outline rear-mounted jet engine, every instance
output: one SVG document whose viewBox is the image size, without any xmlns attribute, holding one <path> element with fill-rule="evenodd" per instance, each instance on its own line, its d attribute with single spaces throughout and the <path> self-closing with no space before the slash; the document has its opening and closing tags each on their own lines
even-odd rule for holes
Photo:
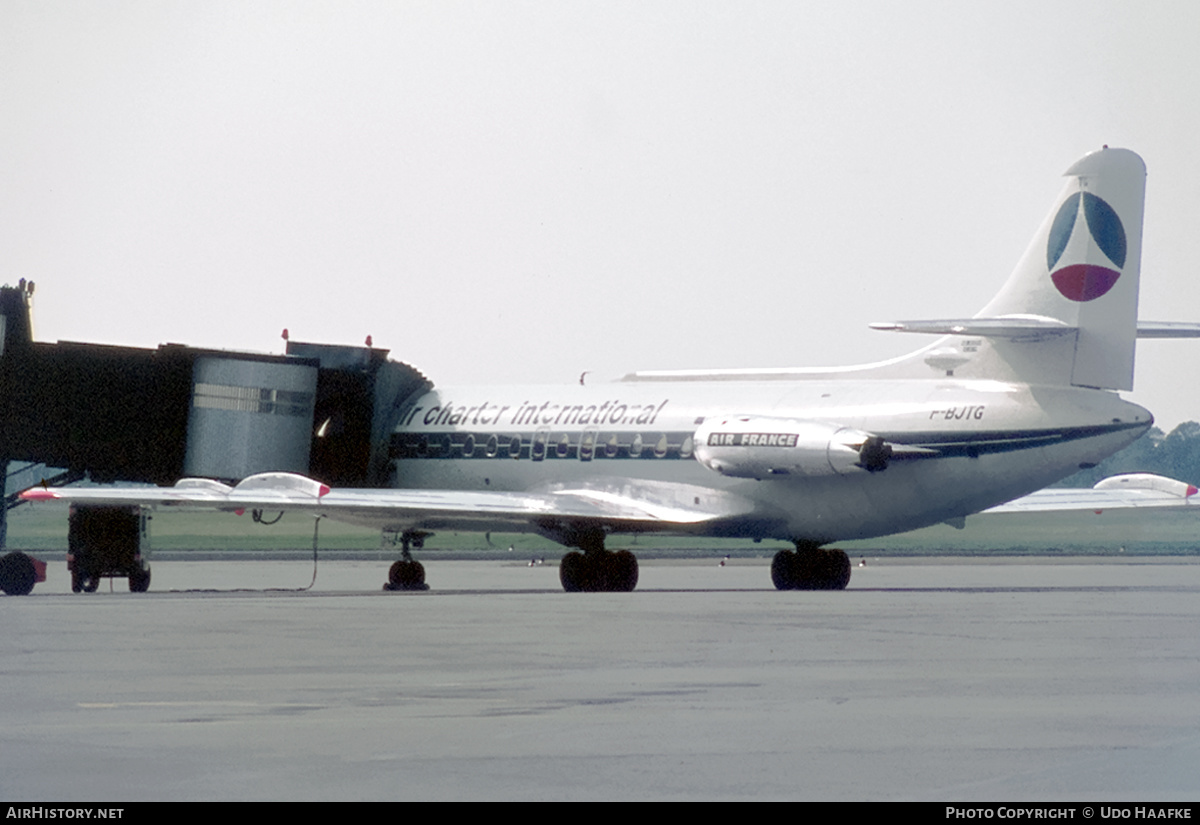
<svg viewBox="0 0 1200 825">
<path fill-rule="evenodd" d="M 887 469 L 893 449 L 881 438 L 859 430 L 823 423 L 770 417 L 730 416 L 709 419 L 698 428 L 695 437 L 695 457 L 707 468 L 727 476 L 759 479 L 783 476 L 825 476 L 866 471 L 875 472 Z"/>
</svg>

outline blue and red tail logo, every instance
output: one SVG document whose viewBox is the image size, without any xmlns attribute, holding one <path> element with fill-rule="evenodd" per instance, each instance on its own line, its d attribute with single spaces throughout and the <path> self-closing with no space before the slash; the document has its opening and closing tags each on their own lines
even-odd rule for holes
<svg viewBox="0 0 1200 825">
<path fill-rule="evenodd" d="M 1088 192 L 1079 192 L 1069 197 L 1060 207 L 1051 226 L 1047 247 L 1047 263 L 1054 285 L 1064 297 L 1077 302 L 1091 301 L 1106 294 L 1118 280 L 1125 262 L 1127 250 L 1125 231 L 1116 211 L 1103 199 Z M 1069 244 L 1076 231 L 1086 231 L 1085 244 Z M 1066 261 L 1061 260 L 1070 245 L 1073 250 Z M 1101 263 L 1097 250 L 1106 259 Z M 1078 219 L 1082 212 L 1083 220 Z"/>
</svg>

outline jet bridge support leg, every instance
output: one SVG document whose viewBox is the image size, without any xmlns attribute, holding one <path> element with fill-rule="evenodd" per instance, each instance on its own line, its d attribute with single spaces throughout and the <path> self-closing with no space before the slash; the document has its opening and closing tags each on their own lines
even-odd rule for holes
<svg viewBox="0 0 1200 825">
<path fill-rule="evenodd" d="M 401 546 L 401 559 L 393 563 L 389 571 L 388 581 L 384 586 L 384 590 L 417 590 L 422 591 L 430 589 L 425 581 L 425 572 L 422 564 L 411 557 L 410 546 L 419 549 L 423 546 L 424 539 L 431 534 L 423 531 L 410 530 L 397 534 L 384 532 L 383 537 L 384 544 L 394 546 L 398 541 Z"/>
<path fill-rule="evenodd" d="M 9 595 L 26 595 L 31 592 L 35 583 L 45 581 L 46 564 L 19 551 L 6 552 L 7 512 L 10 506 L 14 506 L 7 499 L 0 504 L 0 559 L 0 590 Z M 0 477 L 7 479 L 8 460 L 0 460 Z M 13 499 L 17 501 L 15 493 Z"/>
<path fill-rule="evenodd" d="M 611 551 L 604 548 L 605 532 L 599 528 L 580 531 L 574 543 L 581 551 L 573 551 L 566 554 L 560 563 L 560 580 L 565 591 L 570 592 L 630 592 L 635 589 L 638 578 L 638 564 L 635 556 L 629 550 Z"/>
<path fill-rule="evenodd" d="M 771 571 L 772 581 L 778 590 L 838 590 L 845 589 L 851 577 L 851 566 L 848 555 L 844 551 L 834 548 L 826 549 L 808 542 L 796 541 L 796 551 L 784 550 L 777 553 L 772 562 Z"/>
</svg>

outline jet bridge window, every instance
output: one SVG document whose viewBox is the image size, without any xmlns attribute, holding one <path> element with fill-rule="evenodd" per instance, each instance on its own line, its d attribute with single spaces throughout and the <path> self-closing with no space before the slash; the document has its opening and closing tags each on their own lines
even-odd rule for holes
<svg viewBox="0 0 1200 825">
<path fill-rule="evenodd" d="M 283 390 L 266 387 L 237 386 L 202 382 L 197 382 L 193 389 L 193 406 L 198 408 L 304 417 L 312 415 L 314 394 L 309 392 Z"/>
</svg>

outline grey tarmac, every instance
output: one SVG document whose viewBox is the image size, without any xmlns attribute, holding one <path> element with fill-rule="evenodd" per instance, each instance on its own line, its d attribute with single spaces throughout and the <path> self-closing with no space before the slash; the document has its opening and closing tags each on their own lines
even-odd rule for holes
<svg viewBox="0 0 1200 825">
<path fill-rule="evenodd" d="M 262 591 L 308 585 L 312 564 L 299 561 L 155 561 L 151 593 L 129 594 L 123 580 L 94 594 L 72 594 L 61 561 L 30 597 L 0 597 L 0 798 L 7 800 L 438 800 L 729 799 L 1162 802 L 1200 797 L 1200 559 L 892 559 L 867 556 L 845 592 L 776 592 L 768 580 L 769 559 L 644 561 L 635 593 L 562 593 L 554 562 L 532 568 L 519 561 L 444 561 L 427 552 L 430 592 L 384 593 L 385 562 L 323 560 L 311 591 Z"/>
</svg>

